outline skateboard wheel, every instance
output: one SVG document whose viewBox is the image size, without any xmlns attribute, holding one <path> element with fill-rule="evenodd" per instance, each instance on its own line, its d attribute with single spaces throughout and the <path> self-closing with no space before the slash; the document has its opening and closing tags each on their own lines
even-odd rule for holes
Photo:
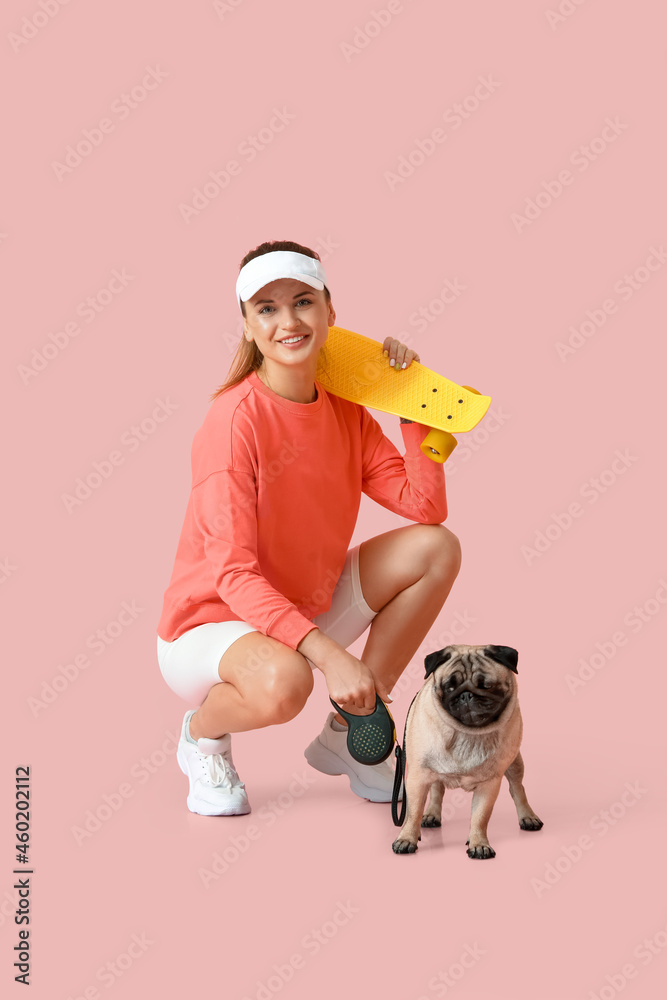
<svg viewBox="0 0 667 1000">
<path fill-rule="evenodd" d="M 455 437 L 448 432 L 435 429 L 431 429 L 422 442 L 420 447 L 423 453 L 433 460 L 443 464 L 454 450 L 458 443 Z"/>
</svg>

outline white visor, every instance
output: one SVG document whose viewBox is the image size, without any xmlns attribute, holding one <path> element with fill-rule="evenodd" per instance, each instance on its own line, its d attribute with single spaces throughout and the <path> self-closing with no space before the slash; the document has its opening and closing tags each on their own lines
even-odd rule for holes
<svg viewBox="0 0 667 1000">
<path fill-rule="evenodd" d="M 327 283 L 325 271 L 320 261 L 307 255 L 291 251 L 273 251 L 253 258 L 241 270 L 236 281 L 236 292 L 239 304 L 246 301 L 269 282 L 282 278 L 291 278 L 299 280 L 321 291 Z"/>
</svg>

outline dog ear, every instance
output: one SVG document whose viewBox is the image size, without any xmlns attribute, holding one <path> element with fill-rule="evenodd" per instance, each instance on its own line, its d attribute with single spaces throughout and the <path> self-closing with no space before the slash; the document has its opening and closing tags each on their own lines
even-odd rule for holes
<svg viewBox="0 0 667 1000">
<path fill-rule="evenodd" d="M 507 646 L 493 645 L 484 646 L 484 651 L 488 657 L 505 666 L 517 674 L 518 653 L 516 649 Z"/>
<path fill-rule="evenodd" d="M 425 659 L 424 663 L 426 671 L 425 675 L 425 679 L 443 663 L 446 661 L 453 655 L 449 646 L 438 651 L 428 654 Z"/>
</svg>

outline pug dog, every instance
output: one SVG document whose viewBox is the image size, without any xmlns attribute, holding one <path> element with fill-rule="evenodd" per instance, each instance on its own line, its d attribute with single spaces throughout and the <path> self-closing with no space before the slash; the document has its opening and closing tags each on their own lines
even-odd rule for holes
<svg viewBox="0 0 667 1000">
<path fill-rule="evenodd" d="M 515 803 L 521 830 L 536 831 L 544 825 L 529 805 L 523 785 L 524 765 L 520 751 L 522 722 L 517 693 L 518 653 L 513 647 L 494 645 L 449 645 L 425 658 L 425 682 L 412 703 L 406 722 L 406 772 L 404 796 L 407 800 L 407 817 L 392 847 L 395 853 L 415 853 L 420 839 L 419 827 L 440 827 L 443 796 L 446 788 L 460 787 L 473 792 L 471 823 L 467 847 L 468 857 L 475 859 L 490 859 L 496 855 L 487 838 L 487 827 L 504 775 L 508 778 L 510 793 Z M 429 805 L 424 806 L 430 789 Z"/>
</svg>

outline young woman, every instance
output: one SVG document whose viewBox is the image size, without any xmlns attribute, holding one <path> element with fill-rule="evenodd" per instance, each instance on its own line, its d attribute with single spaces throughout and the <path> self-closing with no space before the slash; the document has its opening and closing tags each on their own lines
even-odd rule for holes
<svg viewBox="0 0 667 1000">
<path fill-rule="evenodd" d="M 442 524 L 447 515 L 444 467 L 421 453 L 420 443 L 429 428 L 401 419 L 405 455 L 401 456 L 366 408 L 326 392 L 315 378 L 320 356 L 326 362 L 327 331 L 337 319 L 319 254 L 292 241 L 265 242 L 243 257 L 236 288 L 244 332 L 227 381 L 217 391 L 192 445 L 192 487 L 158 630 L 158 661 L 166 684 L 193 707 L 185 713 L 176 759 L 190 782 L 188 809 L 205 816 L 249 813 L 248 795 L 233 765 L 230 734 L 288 722 L 300 712 L 313 688 L 313 669 L 322 671 L 330 696 L 347 711 L 363 715 L 373 711 L 377 694 L 388 704 L 391 690 L 438 615 L 458 573 L 461 557 L 458 537 Z M 391 801 L 393 770 L 389 760 L 374 766 L 358 764 L 347 751 L 345 722 L 339 714 L 330 711 L 322 732 L 304 751 L 309 764 L 325 774 L 347 774 L 353 793 L 372 801 Z M 394 528 L 348 549 L 355 526 L 362 492 L 398 515 L 418 523 Z M 385 357 L 399 378 L 417 354 L 389 336 L 383 343 Z M 361 660 L 346 650 L 371 625 Z"/>
</svg>

